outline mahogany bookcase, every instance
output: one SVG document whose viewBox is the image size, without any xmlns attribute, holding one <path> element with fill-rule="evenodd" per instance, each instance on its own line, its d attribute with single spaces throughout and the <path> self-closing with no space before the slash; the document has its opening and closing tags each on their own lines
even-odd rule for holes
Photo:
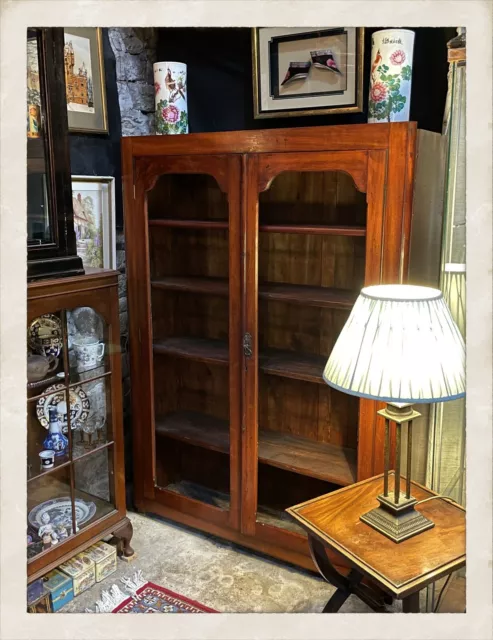
<svg viewBox="0 0 493 640">
<path fill-rule="evenodd" d="M 383 468 L 383 430 L 375 402 L 352 397 L 329 388 L 321 379 L 325 362 L 362 286 L 403 281 L 407 273 L 417 124 L 400 123 L 208 133 L 176 136 L 127 137 L 122 139 L 131 359 L 135 502 L 138 509 L 159 515 L 312 569 L 306 535 L 284 511 L 289 506 L 378 474 Z"/>
</svg>

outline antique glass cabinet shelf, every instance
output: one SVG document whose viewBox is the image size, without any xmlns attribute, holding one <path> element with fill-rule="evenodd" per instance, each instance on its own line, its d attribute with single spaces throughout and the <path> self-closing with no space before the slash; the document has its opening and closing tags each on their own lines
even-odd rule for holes
<svg viewBox="0 0 493 640">
<path fill-rule="evenodd" d="M 86 275 L 32 283 L 28 286 L 27 431 L 27 539 L 28 579 L 33 580 L 103 537 L 112 534 L 119 538 L 119 551 L 131 556 L 130 540 L 132 535 L 131 522 L 126 518 L 123 451 L 120 348 L 118 297 L 118 273 L 110 270 L 88 269 Z"/>
<path fill-rule="evenodd" d="M 131 342 L 133 411 L 136 503 L 140 509 L 162 515 L 307 567 L 311 566 L 306 536 L 283 511 L 289 506 L 383 471 L 380 447 L 373 445 L 384 434 L 373 403 L 331 390 L 322 380 L 326 359 L 363 285 L 403 281 L 407 270 L 416 130 L 415 122 L 169 136 L 123 138 L 123 157 Z"/>
</svg>

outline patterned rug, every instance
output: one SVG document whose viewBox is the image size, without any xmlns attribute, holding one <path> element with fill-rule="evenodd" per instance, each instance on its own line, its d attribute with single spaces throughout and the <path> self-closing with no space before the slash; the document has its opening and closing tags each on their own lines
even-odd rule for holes
<svg viewBox="0 0 493 640">
<path fill-rule="evenodd" d="M 114 609 L 112 613 L 199 613 L 203 612 L 218 613 L 216 611 L 196 602 L 153 583 L 149 582 L 138 590 L 135 597 L 130 597 Z"/>
<path fill-rule="evenodd" d="M 96 604 L 96 613 L 103 613 L 218 613 L 217 611 L 154 583 L 145 581 L 140 570 L 131 578 L 122 578 L 121 580 L 129 593 L 122 592 L 118 585 L 114 585 L 107 591 L 103 591 L 101 598 Z M 93 612 L 87 608 L 86 612 Z"/>
</svg>

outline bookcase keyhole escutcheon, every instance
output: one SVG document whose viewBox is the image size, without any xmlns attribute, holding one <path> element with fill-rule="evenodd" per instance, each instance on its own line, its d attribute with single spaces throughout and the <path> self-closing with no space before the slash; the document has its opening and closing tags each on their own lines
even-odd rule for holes
<svg viewBox="0 0 493 640">
<path fill-rule="evenodd" d="M 403 281 L 407 270 L 416 128 L 414 122 L 123 139 L 123 157 L 131 348 L 136 506 L 307 567 L 312 567 L 306 536 L 284 510 L 290 506 L 371 476 L 383 470 L 380 448 L 372 445 L 384 433 L 373 403 L 330 389 L 321 378 L 325 362 L 363 285 Z"/>
</svg>

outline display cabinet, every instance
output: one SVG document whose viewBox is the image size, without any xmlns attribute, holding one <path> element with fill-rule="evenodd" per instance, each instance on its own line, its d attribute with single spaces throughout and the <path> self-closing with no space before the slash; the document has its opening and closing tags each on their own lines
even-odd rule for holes
<svg viewBox="0 0 493 640">
<path fill-rule="evenodd" d="M 77 256 L 73 216 L 67 111 L 65 92 L 64 67 L 64 41 L 63 28 L 28 28 L 27 41 L 27 238 L 28 262 L 28 281 L 44 278 L 80 275 L 84 273 L 81 257 Z"/>
<path fill-rule="evenodd" d="M 97 541 L 112 534 L 117 538 L 120 553 L 130 556 L 134 553 L 131 547 L 132 527 L 126 516 L 123 444 L 120 345 L 118 298 L 118 271 L 91 269 L 83 276 L 36 282 L 28 285 L 27 354 L 27 555 L 28 577 L 30 582 Z"/>
<path fill-rule="evenodd" d="M 407 272 L 416 130 L 415 122 L 123 139 L 126 242 L 128 268 L 136 506 L 311 568 L 306 535 L 284 511 L 287 507 L 382 472 L 383 460 L 377 443 L 384 437 L 373 400 L 360 400 L 329 388 L 322 379 L 323 367 L 363 285 L 403 281 Z"/>
</svg>

